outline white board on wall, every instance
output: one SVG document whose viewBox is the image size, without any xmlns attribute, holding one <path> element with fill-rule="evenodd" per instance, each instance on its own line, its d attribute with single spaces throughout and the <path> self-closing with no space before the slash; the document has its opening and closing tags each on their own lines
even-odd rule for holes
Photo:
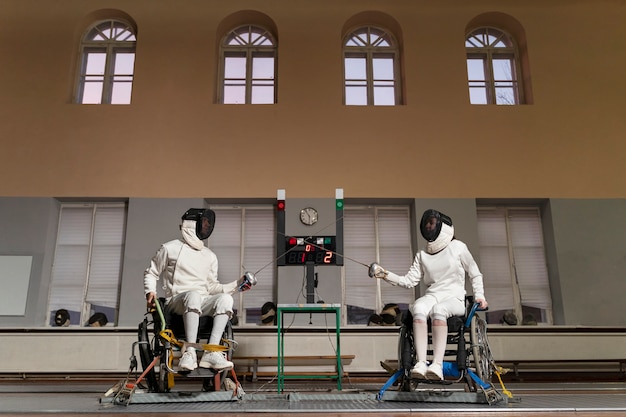
<svg viewBox="0 0 626 417">
<path fill-rule="evenodd" d="M 0 256 L 0 287 L 4 295 L 2 298 L 4 302 L 0 302 L 0 316 L 24 316 L 26 311 L 26 306 L 30 277 L 32 261 L 32 256 Z"/>
</svg>

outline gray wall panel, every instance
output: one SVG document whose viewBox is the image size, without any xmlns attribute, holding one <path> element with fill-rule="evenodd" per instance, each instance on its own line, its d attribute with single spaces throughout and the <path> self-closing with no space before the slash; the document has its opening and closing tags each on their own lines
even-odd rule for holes
<svg viewBox="0 0 626 417">
<path fill-rule="evenodd" d="M 626 291 L 626 281 L 624 277 L 626 269 L 626 199 L 557 199 L 550 202 L 553 223 L 557 262 L 562 293 L 565 324 L 571 325 L 626 326 L 623 295 Z"/>
</svg>

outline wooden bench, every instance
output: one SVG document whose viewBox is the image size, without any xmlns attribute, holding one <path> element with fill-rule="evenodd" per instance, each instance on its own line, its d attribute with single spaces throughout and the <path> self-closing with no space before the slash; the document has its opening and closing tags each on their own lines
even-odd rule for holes
<svg viewBox="0 0 626 417">
<path fill-rule="evenodd" d="M 252 377 L 252 381 L 257 381 L 259 376 L 267 376 L 269 377 L 277 375 L 277 371 L 271 372 L 258 372 L 260 362 L 272 362 L 267 364 L 269 366 L 277 366 L 278 360 L 278 356 L 234 356 L 232 359 L 236 366 L 239 364 L 247 366 L 247 371 L 237 372 L 239 375 Z M 315 372 L 307 371 L 307 375 L 335 376 L 339 373 L 336 367 L 337 356 L 333 355 L 289 355 L 284 357 L 285 363 L 313 366 L 317 365 L 321 362 L 332 362 L 335 366 L 335 372 Z M 355 359 L 355 355 L 340 355 L 342 363 Z M 301 374 L 301 372 L 285 372 L 284 375 L 294 375 Z M 342 377 L 348 374 L 342 369 Z"/>
</svg>

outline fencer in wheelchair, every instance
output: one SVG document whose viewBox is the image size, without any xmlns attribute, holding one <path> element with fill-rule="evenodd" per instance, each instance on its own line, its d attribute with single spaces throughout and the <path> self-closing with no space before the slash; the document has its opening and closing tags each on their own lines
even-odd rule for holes
<svg viewBox="0 0 626 417">
<path fill-rule="evenodd" d="M 154 356 L 161 355 L 163 373 L 191 374 L 205 369 L 210 373 L 204 375 L 210 375 L 234 369 L 228 353 L 232 351 L 231 340 L 226 340 L 225 335 L 232 337 L 232 329 L 229 321 L 233 314 L 233 294 L 238 291 L 246 291 L 256 284 L 256 277 L 248 272 L 238 279 L 223 285 L 218 279 L 218 261 L 216 255 L 203 243 L 213 232 L 215 224 L 215 213 L 209 209 L 192 208 L 183 213 L 181 226 L 182 238 L 163 243 L 152 259 L 149 266 L 144 273 L 144 290 L 148 309 L 154 317 L 155 339 L 152 345 L 146 341 L 147 335 L 146 325 L 140 325 L 139 338 L 145 341 L 140 347 L 142 364 Z M 171 344 L 181 344 L 173 330 L 166 329 L 175 326 L 171 319 L 179 321 L 178 328 L 182 323 L 182 346 L 179 346 L 181 354 L 176 367 L 169 349 Z M 162 286 L 166 297 L 160 301 L 157 298 L 157 282 L 160 278 L 163 282 Z M 209 332 L 207 345 L 198 343 L 199 329 L 201 334 L 205 331 Z M 167 390 L 168 384 L 161 381 L 158 391 Z M 154 373 L 147 378 L 150 386 L 150 377 L 155 378 Z"/>
<path fill-rule="evenodd" d="M 460 336 L 464 342 L 464 335 L 457 332 L 472 328 L 474 337 L 484 339 L 485 321 L 476 321 L 475 310 L 486 310 L 488 305 L 484 294 L 483 276 L 465 243 L 455 238 L 452 220 L 441 212 L 430 209 L 424 212 L 420 222 L 420 232 L 427 242 L 425 249 L 416 254 L 414 261 L 406 275 L 398 275 L 385 269 L 377 263 L 370 264 L 369 277 L 382 279 L 393 285 L 409 288 L 413 288 L 420 284 L 425 287 L 424 295 L 418 298 L 412 305 L 401 330 L 401 338 L 399 346 L 399 365 L 405 375 L 399 375 L 404 385 L 403 389 L 408 390 L 409 382 L 444 382 L 447 376 L 460 376 L 459 370 L 465 374 L 465 356 L 453 364 L 444 361 L 444 357 L 448 356 L 447 348 L 448 342 L 456 342 Z M 468 308 L 466 303 L 465 279 L 467 274 L 472 286 L 474 303 Z M 429 347 L 429 323 L 431 326 L 432 358 L 428 359 Z M 470 342 L 481 344 L 486 340 Z M 449 322 L 453 328 L 449 330 Z"/>
</svg>

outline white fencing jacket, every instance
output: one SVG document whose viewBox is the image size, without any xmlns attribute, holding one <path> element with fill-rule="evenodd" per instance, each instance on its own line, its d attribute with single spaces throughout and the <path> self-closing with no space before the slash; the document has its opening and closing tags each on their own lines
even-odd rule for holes
<svg viewBox="0 0 626 417">
<path fill-rule="evenodd" d="M 450 298 L 464 299 L 466 293 L 465 288 L 466 271 L 470 279 L 475 299 L 485 299 L 483 285 L 483 276 L 465 243 L 461 241 L 454 239 L 440 252 L 433 254 L 429 254 L 422 250 L 416 254 L 414 261 L 406 275 L 400 276 L 389 271 L 385 279 L 392 284 L 408 288 L 413 288 L 421 282 L 426 286 L 425 294 L 432 294 L 440 301 Z"/>
<path fill-rule="evenodd" d="M 195 290 L 206 296 L 222 293 L 235 293 L 237 285 L 237 280 L 222 285 L 217 279 L 218 265 L 217 257 L 211 250 L 204 246 L 200 250 L 195 249 L 181 239 L 176 239 L 163 244 L 152 259 L 149 266 L 144 273 L 144 290 L 146 294 L 150 292 L 156 293 L 158 278 L 163 278 L 163 286 L 167 302 L 172 296 L 191 290 Z"/>
</svg>

